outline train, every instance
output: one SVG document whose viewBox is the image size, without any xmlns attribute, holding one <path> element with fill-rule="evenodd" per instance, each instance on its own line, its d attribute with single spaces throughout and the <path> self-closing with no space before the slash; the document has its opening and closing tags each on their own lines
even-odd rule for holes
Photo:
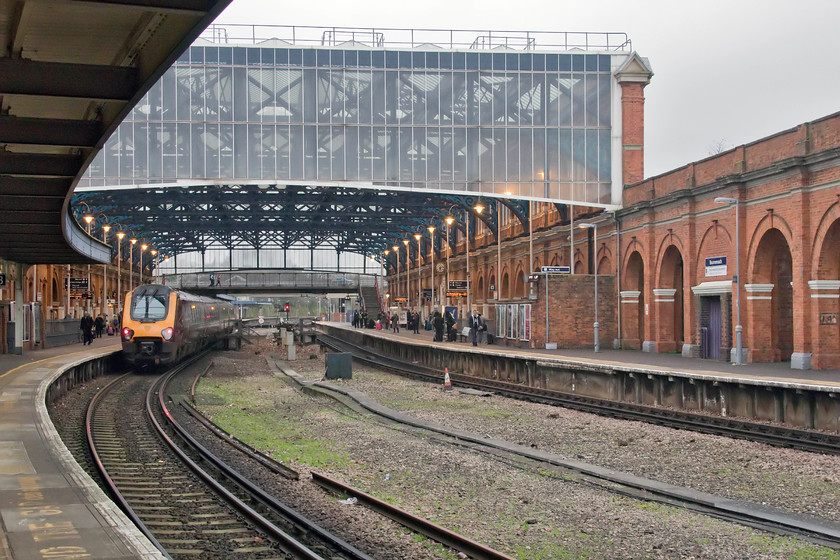
<svg viewBox="0 0 840 560">
<path fill-rule="evenodd" d="M 237 308 L 233 302 L 193 294 L 163 285 L 150 284 L 140 286 L 126 295 L 120 334 L 124 358 L 139 371 L 146 371 L 177 363 L 188 356 L 226 337 L 236 328 Z"/>
</svg>

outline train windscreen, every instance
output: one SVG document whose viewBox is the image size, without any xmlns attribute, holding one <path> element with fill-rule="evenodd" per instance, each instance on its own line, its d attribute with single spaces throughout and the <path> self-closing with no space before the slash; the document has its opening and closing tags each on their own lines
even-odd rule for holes
<svg viewBox="0 0 840 560">
<path fill-rule="evenodd" d="M 141 322 L 155 322 L 165 319 L 167 315 L 170 290 L 164 290 L 158 291 L 138 290 L 132 297 L 130 316 L 133 320 Z"/>
</svg>

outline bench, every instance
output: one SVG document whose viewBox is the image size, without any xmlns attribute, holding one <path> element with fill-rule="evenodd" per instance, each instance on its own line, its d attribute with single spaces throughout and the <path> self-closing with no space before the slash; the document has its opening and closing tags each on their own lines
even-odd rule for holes
<svg viewBox="0 0 840 560">
<path fill-rule="evenodd" d="M 461 331 L 458 336 L 459 336 L 461 342 L 464 342 L 471 341 L 471 335 L 470 331 L 471 331 L 470 327 L 466 326 L 467 327 L 463 327 Z"/>
</svg>

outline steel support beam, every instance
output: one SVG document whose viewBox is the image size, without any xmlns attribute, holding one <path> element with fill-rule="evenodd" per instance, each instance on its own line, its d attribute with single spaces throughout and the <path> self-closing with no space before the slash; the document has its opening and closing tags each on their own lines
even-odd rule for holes
<svg viewBox="0 0 840 560">
<path fill-rule="evenodd" d="M 104 133 L 101 124 L 95 121 L 56 119 L 27 118 L 4 115 L 0 115 L 0 136 L 5 144 L 25 144 L 70 147 L 93 147 Z"/>
<path fill-rule="evenodd" d="M 33 61 L 21 59 L 0 58 L 0 95 L 30 95 L 79 98 L 88 99 L 128 101 L 135 95 L 138 87 L 138 74 L 136 69 L 131 67 L 122 67 Z"/>
</svg>

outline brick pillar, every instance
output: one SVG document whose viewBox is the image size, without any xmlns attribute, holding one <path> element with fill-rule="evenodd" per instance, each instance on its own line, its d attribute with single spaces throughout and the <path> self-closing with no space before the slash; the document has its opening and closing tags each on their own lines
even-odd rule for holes
<svg viewBox="0 0 840 560">
<path fill-rule="evenodd" d="M 676 289 L 670 288 L 653 289 L 655 311 L 657 318 L 657 329 L 655 334 L 656 352 L 673 352 L 682 348 L 677 349 L 674 334 L 674 310 Z"/>
<path fill-rule="evenodd" d="M 812 280 L 808 282 L 810 294 L 812 314 L 810 319 L 812 330 L 817 336 L 813 337 L 812 352 L 810 356 L 810 363 L 801 363 L 801 369 L 809 369 L 808 365 L 816 369 L 840 369 L 840 280 Z M 792 361 L 792 367 L 796 365 Z"/>
<path fill-rule="evenodd" d="M 753 327 L 744 330 L 744 352 L 748 357 L 747 361 L 752 363 L 761 362 L 772 362 L 779 361 L 772 339 L 772 330 L 777 326 L 770 324 L 773 316 L 772 301 L 774 284 L 744 284 L 746 295 L 746 314 L 742 316 L 742 322 Z"/>
<path fill-rule="evenodd" d="M 624 185 L 633 184 L 642 181 L 644 177 L 644 89 L 653 75 L 647 61 L 634 52 L 628 58 L 614 74 L 622 89 L 622 174 Z"/>
<path fill-rule="evenodd" d="M 622 348 L 627 349 L 633 349 L 637 350 L 641 348 L 641 335 L 638 331 L 640 307 L 639 302 L 640 291 L 631 291 L 623 290 L 620 293 L 622 319 L 621 326 L 622 331 L 620 335 Z"/>
</svg>

